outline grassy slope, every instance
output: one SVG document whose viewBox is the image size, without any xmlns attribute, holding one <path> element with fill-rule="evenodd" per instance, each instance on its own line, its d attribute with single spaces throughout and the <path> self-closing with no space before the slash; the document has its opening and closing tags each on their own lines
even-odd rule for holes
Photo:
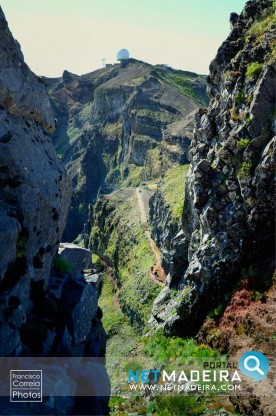
<svg viewBox="0 0 276 416">
<path fill-rule="evenodd" d="M 106 256 L 114 262 L 117 278 L 121 286 L 120 297 L 120 302 L 123 308 L 131 318 L 133 325 L 141 331 L 150 316 L 153 301 L 160 290 L 159 286 L 152 282 L 149 276 L 150 266 L 155 263 L 155 257 L 151 250 L 140 221 L 140 214 L 135 193 L 134 191 L 132 197 L 127 200 L 114 200 L 109 202 L 116 207 L 109 219 L 106 220 L 105 229 L 101 231 L 98 226 L 93 227 L 92 234 L 92 240 L 97 241 L 104 239 L 104 246 L 99 243 L 97 255 Z"/>
<path fill-rule="evenodd" d="M 110 401 L 111 415 L 126 416 L 133 412 L 141 415 L 152 414 L 156 416 L 187 415 L 185 416 L 199 415 L 207 409 L 218 410 L 223 407 L 233 413 L 233 407 L 222 398 L 215 398 L 207 397 L 203 398 L 176 396 L 160 396 L 147 398 L 143 396 L 132 394 L 128 398 L 128 385 L 126 381 L 128 370 L 141 370 L 147 368 L 154 368 L 159 369 L 162 364 L 169 364 L 168 371 L 173 370 L 179 364 L 189 362 L 191 358 L 198 360 L 204 357 L 222 358 L 217 351 L 211 349 L 204 344 L 198 345 L 191 339 L 184 339 L 175 337 L 167 339 L 160 331 L 143 337 L 134 331 L 127 318 L 116 306 L 115 297 L 113 286 L 105 274 L 102 292 L 99 300 L 99 304 L 103 311 L 103 324 L 108 334 L 107 351 L 107 368 L 110 378 L 112 387 L 120 388 L 121 395 L 114 392 Z"/>
<path fill-rule="evenodd" d="M 206 357 L 219 357 L 218 353 L 205 345 L 197 345 L 193 339 L 167 338 L 160 331 L 142 336 L 137 329 L 137 321 L 132 325 L 124 313 L 116 307 L 115 294 L 112 284 L 105 275 L 102 292 L 99 303 L 103 311 L 103 324 L 108 334 L 107 353 L 107 367 L 113 387 L 118 387 L 122 390 L 120 395 L 113 394 L 110 402 L 111 414 L 121 416 L 125 416 L 133 412 L 140 415 L 153 414 L 157 416 L 184 415 L 200 415 L 204 410 L 209 409 L 217 410 L 225 406 L 228 411 L 233 412 L 233 408 L 226 398 L 204 398 L 165 396 L 146 398 L 140 395 L 131 394 L 127 399 L 123 398 L 128 390 L 126 379 L 129 369 L 159 368 L 163 363 L 169 363 L 171 369 L 179 363 L 184 362 L 191 357 L 195 358 Z M 120 281 L 122 285 L 120 299 L 123 305 L 129 307 L 143 319 L 145 325 L 149 316 L 152 303 L 159 289 L 149 278 L 148 270 L 154 259 L 140 223 L 140 214 L 136 202 L 135 196 L 126 200 L 113 199 L 112 204 L 116 205 L 116 210 L 110 215 L 112 223 L 118 225 L 110 232 L 104 231 L 108 241 L 107 246 L 103 254 L 116 260 Z M 168 172 L 163 185 L 163 191 L 167 202 L 173 206 L 176 197 L 179 193 L 180 180 L 187 171 L 187 166 L 179 166 Z"/>
<path fill-rule="evenodd" d="M 108 279 L 106 275 L 104 275 L 102 292 L 99 301 L 99 305 L 103 311 L 103 317 L 102 321 L 108 337 L 106 354 L 107 358 L 107 368 L 113 388 L 117 385 L 116 381 L 120 373 L 121 368 L 125 365 L 125 362 L 135 350 L 140 339 L 140 337 L 132 328 L 126 315 L 124 314 L 114 306 L 114 296 L 113 285 Z"/>
<path fill-rule="evenodd" d="M 185 177 L 189 169 L 189 165 L 183 165 L 181 166 L 176 166 L 167 171 L 165 175 L 163 180 L 163 184 L 160 186 L 160 190 L 166 203 L 168 205 L 173 217 L 177 219 L 181 218 L 182 212 L 183 212 L 184 202 Z"/>
<path fill-rule="evenodd" d="M 169 86 L 175 89 L 182 94 L 190 98 L 196 103 L 201 106 L 205 106 L 208 105 L 207 97 L 203 94 L 199 93 L 197 86 L 199 84 L 204 84 L 206 81 L 206 77 L 195 73 L 167 68 L 158 67 L 152 70 L 153 74 L 157 76 L 158 78 Z"/>
</svg>

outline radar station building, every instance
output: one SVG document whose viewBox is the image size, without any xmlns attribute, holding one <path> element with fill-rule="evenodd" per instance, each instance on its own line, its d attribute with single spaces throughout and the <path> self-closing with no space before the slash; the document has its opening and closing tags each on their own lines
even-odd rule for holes
<svg viewBox="0 0 276 416">
<path fill-rule="evenodd" d="M 121 49 L 117 54 L 117 61 L 120 61 L 121 65 L 125 67 L 127 64 L 130 58 L 130 55 L 128 50 L 126 49 Z"/>
</svg>

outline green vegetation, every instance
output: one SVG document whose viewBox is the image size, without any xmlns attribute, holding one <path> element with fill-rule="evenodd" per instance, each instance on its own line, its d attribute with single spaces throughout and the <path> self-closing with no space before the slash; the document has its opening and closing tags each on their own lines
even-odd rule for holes
<svg viewBox="0 0 276 416">
<path fill-rule="evenodd" d="M 26 244 L 29 238 L 28 231 L 23 229 L 18 235 L 16 247 L 16 258 L 21 258 L 25 257 L 27 252 L 26 248 Z"/>
<path fill-rule="evenodd" d="M 127 169 L 128 169 L 126 178 L 122 183 L 122 187 L 136 187 L 140 185 L 142 181 L 143 169 L 144 168 L 133 164 L 129 164 Z"/>
<path fill-rule="evenodd" d="M 111 397 L 110 403 L 111 415 L 122 416 L 128 416 L 129 414 L 163 416 L 195 416 L 200 415 L 215 414 L 214 412 L 224 409 L 234 416 L 238 416 L 230 402 L 226 401 L 224 397 L 218 397 L 214 400 L 207 400 L 203 397 L 185 396 L 180 395 L 178 396 L 158 396 L 147 398 L 139 396 L 133 396 L 126 399 L 118 396 Z M 211 413 L 208 412 L 209 409 Z"/>
<path fill-rule="evenodd" d="M 144 353 L 150 357 L 153 365 L 158 366 L 169 363 L 173 365 L 187 363 L 191 358 L 195 359 L 219 357 L 219 354 L 206 345 L 197 345 L 193 339 L 185 339 L 176 337 L 166 338 L 161 329 L 156 331 L 153 336 L 144 339 Z"/>
<path fill-rule="evenodd" d="M 73 242 L 74 244 L 79 245 L 79 246 L 84 248 L 85 246 L 84 247 L 84 242 L 82 234 L 79 234 L 75 240 Z"/>
<path fill-rule="evenodd" d="M 159 121 L 165 124 L 167 124 L 171 123 L 176 120 L 177 120 L 177 117 L 170 112 L 165 110 L 161 108 L 157 110 L 151 110 L 147 109 L 143 108 L 145 109 L 140 109 L 132 110 L 131 112 L 135 117 L 148 118 L 152 119 L 154 123 Z"/>
<path fill-rule="evenodd" d="M 163 185 L 161 185 L 160 190 L 163 196 L 165 201 L 168 205 L 173 217 L 177 219 L 180 219 L 182 215 L 184 204 L 185 177 L 189 169 L 189 165 L 183 165 L 179 166 L 176 166 L 167 171 L 163 179 Z"/>
<path fill-rule="evenodd" d="M 116 387 L 120 382 L 120 376 L 122 375 L 122 371 L 127 371 L 128 366 L 134 365 L 136 369 L 143 365 L 143 357 L 138 356 L 136 359 L 134 354 L 139 345 L 141 338 L 133 329 L 129 322 L 129 320 L 119 307 L 118 300 L 118 296 L 115 292 L 114 287 L 107 273 L 104 273 L 102 290 L 99 300 L 99 305 L 103 312 L 102 322 L 107 334 L 107 349 L 106 353 L 107 357 L 107 362 L 106 364 L 112 386 Z M 114 406 L 118 401 L 114 399 Z M 112 407 L 112 397 L 110 406 Z"/>
<path fill-rule="evenodd" d="M 120 302 L 123 308 L 127 309 L 133 325 L 137 330 L 142 331 L 143 327 L 149 318 L 153 301 L 159 292 L 161 288 L 150 279 L 149 272 L 150 268 L 156 261 L 155 257 L 152 251 L 141 224 L 140 213 L 137 203 L 135 190 L 122 191 L 117 196 L 114 194 L 108 199 L 105 211 L 105 223 L 97 225 L 96 223 L 92 230 L 92 237 L 96 253 L 102 257 L 105 256 L 114 261 L 114 270 L 120 284 L 122 286 L 120 294 Z M 102 219 L 101 212 L 102 207 L 99 207 L 100 212 L 98 212 L 99 219 Z"/>
<path fill-rule="evenodd" d="M 226 361 L 225 357 L 203 344 L 198 346 L 192 339 L 184 339 L 175 337 L 171 338 L 165 338 L 161 329 L 153 334 L 148 334 L 145 338 L 136 339 L 137 342 L 135 351 L 132 351 L 135 357 L 131 357 L 125 363 L 122 359 L 121 367 L 124 374 L 120 377 L 118 372 L 116 381 L 123 380 L 122 389 L 127 389 L 125 382 L 125 376 L 130 369 L 134 371 L 149 368 L 159 368 L 164 365 L 167 372 L 173 371 L 176 368 L 181 368 L 181 365 L 185 365 L 185 372 L 189 373 L 189 366 L 194 369 L 194 364 L 202 366 L 202 360 L 210 359 L 209 361 L 215 360 Z M 111 415 L 124 416 L 134 413 L 141 415 L 169 416 L 198 415 L 203 415 L 206 410 L 218 410 L 224 407 L 233 414 L 235 414 L 233 407 L 225 397 L 212 397 L 211 393 L 201 397 L 197 396 L 177 395 L 173 393 L 159 395 L 155 395 L 148 398 L 140 395 L 136 396 L 132 394 L 126 398 L 115 396 L 111 398 L 110 403 Z M 216 382 L 218 388 L 220 383 Z"/>
<path fill-rule="evenodd" d="M 72 267 L 72 266 L 68 261 L 64 259 L 60 256 L 58 256 L 55 260 L 53 264 L 53 269 L 54 269 L 62 273 L 68 273 L 71 271 Z"/>
<path fill-rule="evenodd" d="M 235 95 L 235 102 L 240 105 L 244 103 L 245 101 L 245 94 L 244 90 L 240 91 Z"/>
<path fill-rule="evenodd" d="M 237 147 L 241 148 L 242 149 L 247 147 L 250 142 L 250 139 L 242 138 L 238 140 L 237 143 Z"/>
<path fill-rule="evenodd" d="M 253 165 L 253 163 L 251 162 L 243 162 L 238 172 L 238 177 L 240 178 L 244 178 L 250 175 Z"/>
<path fill-rule="evenodd" d="M 122 131 L 122 129 L 123 127 L 121 122 L 112 123 L 110 122 L 103 127 L 101 131 L 103 135 L 110 136 L 115 137 L 113 136 L 120 135 Z"/>
<path fill-rule="evenodd" d="M 178 70 L 174 70 L 167 68 L 163 68 L 155 68 L 150 72 L 166 84 L 177 89 L 181 93 L 189 97 L 193 100 L 199 105 L 207 106 L 208 100 L 206 94 L 205 94 L 197 88 L 201 84 L 206 84 L 206 76 L 196 74 L 191 72 Z"/>
<path fill-rule="evenodd" d="M 273 2 L 273 7 L 269 9 L 266 9 L 259 20 L 254 22 L 252 26 L 249 29 L 246 34 L 246 40 L 248 41 L 251 36 L 254 40 L 254 44 L 257 45 L 261 40 L 263 36 L 267 31 L 271 29 L 272 25 L 276 24 L 275 9 L 275 2 Z"/>
<path fill-rule="evenodd" d="M 247 66 L 246 74 L 246 80 L 248 80 L 252 78 L 254 79 L 258 77 L 258 76 L 262 70 L 264 65 L 260 63 L 256 62 L 252 62 L 251 64 Z"/>
<path fill-rule="evenodd" d="M 108 337 L 118 333 L 123 326 L 128 322 L 127 318 L 120 309 L 116 310 L 113 301 L 113 297 L 115 296 L 114 289 L 112 283 L 108 279 L 106 275 L 104 275 L 103 287 L 102 290 L 99 302 L 99 305 L 103 311 L 103 316 L 102 321 Z"/>
<path fill-rule="evenodd" d="M 93 265 L 95 265 L 97 270 L 100 272 L 104 271 L 103 270 L 103 265 L 101 260 L 99 256 L 98 255 L 93 253 L 92 256 L 92 261 Z"/>
<path fill-rule="evenodd" d="M 144 367 L 144 366 L 141 361 L 142 360 L 134 359 L 130 359 L 130 360 L 123 364 L 123 370 L 127 372 L 130 370 L 134 370 L 133 369 L 141 371 Z"/>
<path fill-rule="evenodd" d="M 246 98 L 246 100 L 245 101 L 248 106 L 250 106 L 251 103 L 253 98 L 253 93 L 250 93 Z"/>
<path fill-rule="evenodd" d="M 260 292 L 257 290 L 254 290 L 250 291 L 250 299 L 253 301 L 258 301 L 263 299 L 264 298 L 264 294 Z"/>
<path fill-rule="evenodd" d="M 220 305 L 208 313 L 207 318 L 212 319 L 219 317 L 223 314 L 225 308 L 223 304 L 220 304 Z"/>
<path fill-rule="evenodd" d="M 162 156 L 161 154 L 161 150 L 158 146 L 154 148 L 148 150 L 146 159 L 146 163 L 144 167 L 143 168 L 143 177 L 145 177 L 152 180 L 159 180 L 161 174 L 163 170 L 164 153 Z M 166 161 L 166 162 L 170 167 L 170 163 Z"/>
<path fill-rule="evenodd" d="M 203 400 L 201 400 L 196 397 L 167 396 L 156 397 L 152 406 L 154 410 L 154 415 L 159 416 L 178 416 L 182 415 L 189 416 L 198 415 L 202 414 L 206 407 L 203 403 Z"/>
<path fill-rule="evenodd" d="M 247 123 L 250 123 L 253 119 L 253 117 L 252 119 L 250 115 L 249 117 L 246 117 L 244 121 Z"/>
</svg>

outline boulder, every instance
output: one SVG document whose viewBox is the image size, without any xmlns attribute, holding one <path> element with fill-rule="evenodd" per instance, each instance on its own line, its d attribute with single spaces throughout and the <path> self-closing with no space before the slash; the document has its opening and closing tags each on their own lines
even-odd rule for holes
<svg viewBox="0 0 276 416">
<path fill-rule="evenodd" d="M 92 321 L 96 314 L 98 305 L 98 292 L 94 284 L 78 281 L 72 281 L 65 287 L 62 299 L 63 313 L 65 317 L 65 323 L 73 340 L 73 344 L 77 345 L 86 340 L 92 325 Z"/>
<path fill-rule="evenodd" d="M 21 227 L 17 219 L 11 216 L 10 208 L 12 208 L 0 201 L 0 233 L 2 241 L 5 241 L 5 244 L 0 244 L 0 281 L 2 280 L 9 264 L 13 261 L 16 256 L 16 245 L 18 237 Z M 7 251 L 7 246 L 11 248 Z"/>
<path fill-rule="evenodd" d="M 71 265 L 70 271 L 71 275 L 76 277 L 80 275 L 83 270 L 92 268 L 92 252 L 89 250 L 78 246 L 72 243 L 61 243 L 59 247 L 59 255 Z"/>
</svg>

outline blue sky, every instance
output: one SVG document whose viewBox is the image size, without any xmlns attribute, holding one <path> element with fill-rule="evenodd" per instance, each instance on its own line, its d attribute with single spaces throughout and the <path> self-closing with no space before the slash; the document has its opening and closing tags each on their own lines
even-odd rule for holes
<svg viewBox="0 0 276 416">
<path fill-rule="evenodd" d="M 153 64 L 164 63 L 176 68 L 203 73 L 208 73 L 209 62 L 214 58 L 217 49 L 229 33 L 229 16 L 232 11 L 239 13 L 247 1 L 243 0 L 109 0 L 0 0 L 1 5 L 14 36 L 20 43 L 27 62 L 33 71 L 40 75 L 60 76 L 65 69 L 78 74 L 86 73 L 101 67 L 101 59 L 106 58 L 107 62 L 115 62 L 116 52 L 123 47 L 129 49 L 131 56 Z"/>
</svg>

